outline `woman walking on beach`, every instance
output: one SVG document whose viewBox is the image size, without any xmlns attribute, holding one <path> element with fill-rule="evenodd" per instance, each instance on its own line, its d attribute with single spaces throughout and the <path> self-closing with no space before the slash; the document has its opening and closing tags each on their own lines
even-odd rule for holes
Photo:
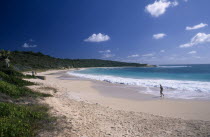
<svg viewBox="0 0 210 137">
<path fill-rule="evenodd" d="M 163 88 L 161 84 L 160 85 L 160 97 L 164 97 L 163 90 Z"/>
</svg>

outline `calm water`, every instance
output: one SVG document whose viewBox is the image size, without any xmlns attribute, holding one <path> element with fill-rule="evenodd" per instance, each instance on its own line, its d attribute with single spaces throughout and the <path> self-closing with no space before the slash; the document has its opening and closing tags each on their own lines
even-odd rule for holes
<svg viewBox="0 0 210 137">
<path fill-rule="evenodd" d="M 172 98 L 182 98 L 186 99 L 197 98 L 201 98 L 210 99 L 210 65 L 164 65 L 153 68 L 94 68 L 77 71 L 69 72 L 73 75 L 81 77 L 93 79 L 115 83 L 138 86 L 148 87 L 146 93 L 156 95 L 160 94 L 154 90 L 154 92 L 149 88 L 154 87 L 159 87 L 159 83 L 163 85 L 165 90 L 164 89 L 165 94 Z"/>
</svg>

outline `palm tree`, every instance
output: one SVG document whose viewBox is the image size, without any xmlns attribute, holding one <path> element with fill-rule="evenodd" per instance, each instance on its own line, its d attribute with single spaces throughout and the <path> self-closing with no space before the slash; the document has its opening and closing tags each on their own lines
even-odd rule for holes
<svg viewBox="0 0 210 137">
<path fill-rule="evenodd" d="M 10 66 L 10 60 L 9 59 L 10 51 L 0 50 L 0 60 L 4 60 L 6 64 L 6 67 L 9 68 Z"/>
</svg>

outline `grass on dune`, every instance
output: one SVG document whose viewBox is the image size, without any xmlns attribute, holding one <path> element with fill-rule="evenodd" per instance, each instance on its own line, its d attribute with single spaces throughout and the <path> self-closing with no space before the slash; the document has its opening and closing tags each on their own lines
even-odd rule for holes
<svg viewBox="0 0 210 137">
<path fill-rule="evenodd" d="M 23 79 L 16 76 L 10 75 L 12 74 L 9 75 L 1 71 L 0 72 L 0 78 L 4 81 L 9 82 L 7 83 L 13 84 L 17 86 L 22 86 L 20 87 L 25 86 L 34 85 L 34 83 L 24 80 Z"/>
<path fill-rule="evenodd" d="M 20 105 L 9 103 L 0 103 L 0 136 L 3 137 L 29 137 L 37 135 L 35 131 L 41 129 L 43 126 L 44 125 L 53 121 L 53 118 L 50 117 L 47 112 L 48 112 L 48 107 L 45 106 L 35 105 L 28 106 L 24 105 Z"/>
<path fill-rule="evenodd" d="M 28 105 L 25 104 L 23 105 L 12 103 L 7 103 L 10 101 L 3 99 L 4 102 L 0 102 L 0 137 L 31 137 L 36 136 L 37 130 L 45 128 L 49 126 L 53 119 L 48 115 L 48 107 L 41 105 L 34 104 Z M 24 80 L 22 79 L 27 77 L 32 78 L 29 76 L 25 76 L 21 73 L 17 71 L 10 69 L 0 69 L 0 91 L 1 95 L 5 95 L 6 97 L 11 98 L 15 100 L 22 97 L 32 97 L 33 100 L 37 97 L 49 97 L 53 95 L 43 93 L 35 92 L 25 86 L 33 85 L 34 83 Z"/>
<path fill-rule="evenodd" d="M 8 83 L 4 81 L 0 81 L 0 92 L 5 94 L 13 98 L 27 97 L 31 96 L 29 97 L 49 97 L 53 95 L 43 93 L 35 92 L 30 89 L 26 87 L 19 87 L 15 85 Z"/>
<path fill-rule="evenodd" d="M 21 78 L 25 76 L 22 74 L 22 73 L 11 68 L 0 68 L 0 71 L 10 76 L 17 77 Z"/>
<path fill-rule="evenodd" d="M 34 83 L 27 81 L 22 79 L 22 77 L 24 77 L 24 75 L 22 75 L 22 73 L 12 70 L 2 70 L 4 71 L 0 71 L 0 92 L 10 96 L 10 97 L 15 98 L 23 97 L 27 96 L 36 97 L 40 96 L 43 97 L 48 97 L 52 95 L 48 94 L 42 93 L 32 91 L 32 90 L 24 86 L 34 85 Z"/>
</svg>

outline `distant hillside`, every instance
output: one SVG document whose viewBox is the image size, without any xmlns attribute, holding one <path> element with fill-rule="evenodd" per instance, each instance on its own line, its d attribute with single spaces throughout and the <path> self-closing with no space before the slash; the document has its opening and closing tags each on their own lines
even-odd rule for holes
<svg viewBox="0 0 210 137">
<path fill-rule="evenodd" d="M 11 63 L 14 67 L 15 68 L 19 70 L 23 70 L 40 69 L 51 69 L 66 68 L 75 67 L 73 68 L 90 67 L 119 67 L 126 66 L 139 67 L 143 67 L 147 66 L 147 64 L 129 63 L 113 61 L 104 60 L 94 59 L 62 59 L 56 58 L 46 55 L 43 54 L 39 52 L 37 53 L 32 52 L 12 51 L 10 57 Z M 1 60 L 1 65 L 3 65 L 2 62 Z"/>
</svg>

